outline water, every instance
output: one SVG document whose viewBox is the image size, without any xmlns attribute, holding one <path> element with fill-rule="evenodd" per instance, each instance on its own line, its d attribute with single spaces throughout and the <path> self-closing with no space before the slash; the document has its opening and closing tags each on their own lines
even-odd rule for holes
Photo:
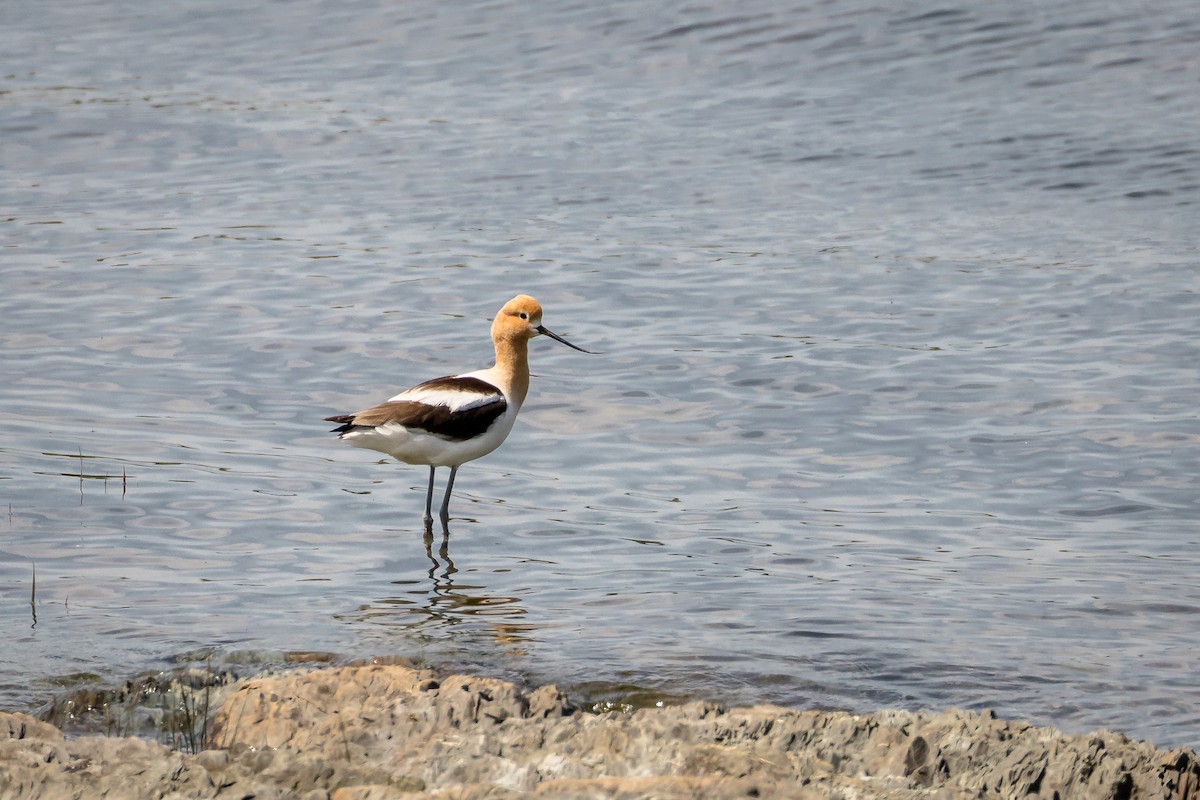
<svg viewBox="0 0 1200 800">
<path fill-rule="evenodd" d="M 0 708 L 34 709 L 68 687 L 207 658 L 269 662 L 285 651 L 327 651 L 340 658 L 389 654 L 559 685 L 587 698 L 694 697 L 853 709 L 979 707 L 1077 732 L 1105 725 L 1163 745 L 1200 746 L 1200 554 L 1198 237 L 1200 24 L 1190 4 L 1031 3 L 899 10 L 848 0 L 807 7 L 752 3 L 583 4 L 133 3 L 4 3 L 0 87 L 0 410 Z M 533 342 L 534 389 L 509 443 L 460 472 L 447 550 L 421 543 L 424 469 L 383 462 L 332 440 L 321 417 L 363 407 L 423 378 L 489 364 L 488 318 L 518 290 L 542 300 L 548 326 L 601 357 Z"/>
</svg>

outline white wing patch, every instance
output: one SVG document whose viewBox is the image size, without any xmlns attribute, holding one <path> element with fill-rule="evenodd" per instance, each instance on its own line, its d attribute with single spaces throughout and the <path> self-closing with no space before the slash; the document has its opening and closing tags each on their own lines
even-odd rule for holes
<svg viewBox="0 0 1200 800">
<path fill-rule="evenodd" d="M 463 378 L 457 377 L 435 379 L 411 388 L 389 399 L 389 402 L 415 402 L 431 406 L 444 406 L 453 412 L 464 411 L 498 402 L 504 399 L 502 394 L 496 387 L 476 378 Z"/>
</svg>

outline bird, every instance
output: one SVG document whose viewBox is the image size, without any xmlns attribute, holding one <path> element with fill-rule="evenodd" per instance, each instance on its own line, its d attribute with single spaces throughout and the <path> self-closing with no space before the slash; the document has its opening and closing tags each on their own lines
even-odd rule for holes
<svg viewBox="0 0 1200 800">
<path fill-rule="evenodd" d="M 543 307 L 531 296 L 520 294 L 505 303 L 492 322 L 491 334 L 495 350 L 495 363 L 489 368 L 429 380 L 418 384 L 377 405 L 355 413 L 323 418 L 339 425 L 331 431 L 352 446 L 379 451 L 407 464 L 430 466 L 424 518 L 427 533 L 431 528 L 435 473 L 438 467 L 449 467 L 449 475 L 438 518 L 447 531 L 450 498 L 459 466 L 491 453 L 506 441 L 529 390 L 528 342 L 541 334 L 583 353 L 596 354 L 566 340 L 542 325 Z"/>
</svg>

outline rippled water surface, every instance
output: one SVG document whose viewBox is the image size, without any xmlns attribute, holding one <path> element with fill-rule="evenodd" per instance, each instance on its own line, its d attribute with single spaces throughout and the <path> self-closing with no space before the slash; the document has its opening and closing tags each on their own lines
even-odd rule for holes
<svg viewBox="0 0 1200 800">
<path fill-rule="evenodd" d="M 1025 2 L 901 11 L 852 0 L 791 8 L 771 2 L 546 4 L 28 2 L 0 7 L 0 412 L 0 708 L 35 709 L 64 688 L 207 658 L 264 659 L 287 650 L 401 656 L 559 685 L 591 699 L 659 695 L 856 709 L 979 707 L 1076 731 L 1107 725 L 1163 745 L 1200 746 L 1200 344 L 1200 219 L 1200 19 L 1183 0 L 1148 5 Z M 585 356 L 543 339 L 532 343 L 533 390 L 508 444 L 459 473 L 449 543 L 421 541 L 424 472 L 336 443 L 321 418 L 372 404 L 421 379 L 490 364 L 489 317 L 518 290 L 543 301 L 548 327 L 604 355 Z"/>
</svg>

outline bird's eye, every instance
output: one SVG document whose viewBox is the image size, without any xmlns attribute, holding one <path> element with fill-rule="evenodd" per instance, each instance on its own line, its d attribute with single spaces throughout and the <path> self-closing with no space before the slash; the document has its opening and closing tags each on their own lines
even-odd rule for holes
<svg viewBox="0 0 1200 800">
<path fill-rule="evenodd" d="M 528 320 L 530 315 L 526 312 L 521 311 L 518 315 L 520 319 L 524 320 Z"/>
</svg>

